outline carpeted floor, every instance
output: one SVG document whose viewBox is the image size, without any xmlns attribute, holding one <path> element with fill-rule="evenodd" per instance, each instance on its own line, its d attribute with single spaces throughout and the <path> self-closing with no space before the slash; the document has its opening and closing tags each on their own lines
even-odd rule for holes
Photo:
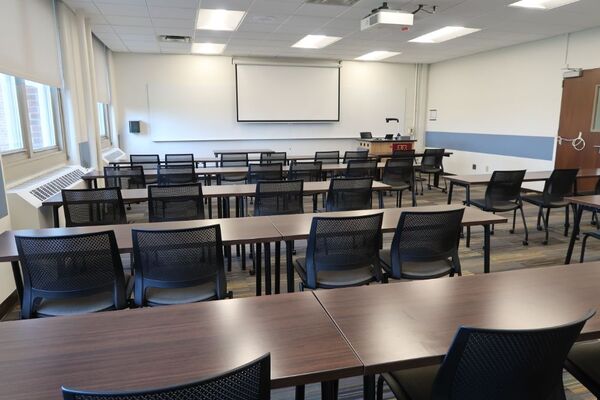
<svg viewBox="0 0 600 400">
<path fill-rule="evenodd" d="M 564 214 L 562 210 L 553 212 L 550 218 L 550 243 L 546 246 L 542 245 L 544 234 L 535 229 L 537 211 L 533 206 L 525 205 L 525 212 L 529 229 L 529 246 L 522 246 L 523 232 L 521 221 L 517 218 L 516 234 L 509 234 L 510 224 L 497 225 L 492 239 L 491 272 L 525 268 L 541 268 L 545 266 L 563 264 L 569 238 L 563 235 Z M 460 253 L 463 274 L 477 274 L 483 272 L 483 235 L 482 228 L 474 228 L 472 232 L 471 248 L 467 248 L 461 240 Z M 235 298 L 255 296 L 255 278 L 246 271 L 242 271 L 239 257 L 234 257 L 232 271 L 227 273 L 228 289 L 233 291 Z M 362 399 L 362 377 L 341 380 L 339 395 L 340 400 Z M 589 400 L 595 398 L 566 372 L 564 378 L 567 400 Z M 436 189 L 429 191 L 426 188 L 424 196 L 417 196 L 418 205 L 446 204 L 447 195 Z M 147 222 L 146 204 L 134 204 L 128 214 L 128 220 L 136 222 Z M 600 261 L 600 242 L 590 239 L 585 261 Z M 273 390 L 273 400 L 294 399 L 293 389 Z M 306 400 L 320 399 L 320 385 L 308 385 L 306 392 Z M 306 246 L 306 242 L 295 242 L 296 256 L 303 256 Z M 454 203 L 459 204 L 464 198 L 464 190 L 456 189 L 454 195 Z M 584 215 L 582 230 L 596 229 L 590 225 L 590 215 Z M 385 196 L 385 207 L 395 207 L 395 196 Z M 473 187 L 472 198 L 483 197 L 483 188 Z M 18 309 L 8 315 L 5 319 L 18 319 Z M 386 233 L 384 246 L 389 246 L 393 235 Z M 578 261 L 580 248 L 578 243 L 572 260 Z M 312 204 L 307 197 L 305 210 L 312 210 Z M 405 205 L 410 204 L 409 195 L 405 194 Z M 286 281 L 285 269 L 283 269 L 282 283 Z M 394 398 L 386 392 L 385 399 Z M 286 290 L 283 284 L 282 291 Z"/>
</svg>

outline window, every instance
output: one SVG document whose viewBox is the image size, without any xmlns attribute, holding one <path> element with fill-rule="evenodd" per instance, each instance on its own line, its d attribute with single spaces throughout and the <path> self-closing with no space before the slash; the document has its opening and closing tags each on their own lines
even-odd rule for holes
<svg viewBox="0 0 600 400">
<path fill-rule="evenodd" d="M 13 77 L 8 75 L 0 74 L 0 154 L 19 153 L 20 156 L 15 155 L 16 159 L 29 158 L 34 157 L 34 153 L 55 149 L 59 149 L 59 135 L 62 131 L 62 121 L 59 103 L 59 89 L 35 82 Z"/>
<path fill-rule="evenodd" d="M 15 78 L 0 73 L 0 152 L 4 153 L 16 151 L 24 149 L 18 106 L 16 86 Z"/>
<path fill-rule="evenodd" d="M 600 134 L 600 86 L 599 84 L 596 88 L 595 99 L 593 117 L 592 123 L 592 127 L 591 131 L 594 132 L 599 132 Z"/>
<path fill-rule="evenodd" d="M 107 109 L 108 105 L 101 103 L 97 103 L 97 111 L 99 123 L 100 133 L 100 138 L 108 138 L 109 136 L 108 111 Z"/>
<path fill-rule="evenodd" d="M 51 90 L 49 86 L 29 81 L 24 81 L 25 89 L 26 93 L 29 131 L 31 138 L 32 150 L 37 151 L 42 150 L 56 146 L 56 134 L 53 113 Z"/>
</svg>

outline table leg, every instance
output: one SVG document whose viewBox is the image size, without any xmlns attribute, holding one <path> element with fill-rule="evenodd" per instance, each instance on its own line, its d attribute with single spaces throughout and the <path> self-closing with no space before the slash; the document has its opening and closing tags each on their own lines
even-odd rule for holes
<svg viewBox="0 0 600 400">
<path fill-rule="evenodd" d="M 93 179 L 84 179 L 85 184 L 87 189 L 89 189 L 93 188 L 93 184 L 92 183 Z"/>
<path fill-rule="evenodd" d="M 286 268 L 287 288 L 287 292 L 290 293 L 294 292 L 294 280 L 293 257 L 293 241 L 286 241 Z"/>
<path fill-rule="evenodd" d="M 466 205 L 469 206 L 470 206 L 471 193 L 470 192 L 470 185 L 466 185 L 465 187 L 466 193 Z"/>
<path fill-rule="evenodd" d="M 19 297 L 20 304 L 22 304 L 23 294 L 23 280 L 19 263 L 18 261 L 12 261 L 11 264 L 13 275 L 15 282 L 16 289 Z"/>
<path fill-rule="evenodd" d="M 212 214 L 213 216 L 212 209 L 212 198 L 207 198 L 208 214 L 208 218 L 211 219 L 212 219 Z"/>
<path fill-rule="evenodd" d="M 376 386 L 375 375 L 365 375 L 363 378 L 363 396 L 364 400 L 375 400 L 376 392 L 375 394 Z"/>
<path fill-rule="evenodd" d="M 385 208 L 384 207 L 383 191 L 379 190 L 381 191 L 378 191 L 379 207 L 381 209 Z"/>
<path fill-rule="evenodd" d="M 453 194 L 454 184 L 452 180 L 450 183 L 448 194 L 448 197 L 447 204 L 451 204 L 452 202 L 452 198 Z"/>
<path fill-rule="evenodd" d="M 321 398 L 324 400 L 337 400 L 338 398 L 338 391 L 339 381 L 335 380 L 337 381 L 330 381 L 322 382 L 321 385 L 321 394 L 322 392 Z"/>
<path fill-rule="evenodd" d="M 276 241 L 275 244 L 275 294 L 280 294 L 281 288 L 281 262 L 280 258 L 281 248 L 281 241 Z"/>
<path fill-rule="evenodd" d="M 262 292 L 262 286 L 261 288 L 262 283 L 261 258 L 261 251 L 262 243 L 256 243 L 254 253 L 255 265 L 256 291 L 256 296 L 261 296 Z"/>
<path fill-rule="evenodd" d="M 264 244 L 264 259 L 265 281 L 265 295 L 272 295 L 271 263 L 271 259 L 270 242 Z"/>
<path fill-rule="evenodd" d="M 575 243 L 579 234 L 580 228 L 580 224 L 584 208 L 582 205 L 577 205 L 577 213 L 575 217 L 574 224 L 568 249 L 565 260 L 565 264 L 570 264 L 572 255 L 574 249 Z"/>
<path fill-rule="evenodd" d="M 484 273 L 489 273 L 490 271 L 490 254 L 491 250 L 490 245 L 490 240 L 491 234 L 490 225 L 488 224 L 489 225 L 484 225 Z"/>
<path fill-rule="evenodd" d="M 54 205 L 53 208 L 53 215 L 54 227 L 56 228 L 60 227 L 59 212 L 60 205 Z"/>
</svg>

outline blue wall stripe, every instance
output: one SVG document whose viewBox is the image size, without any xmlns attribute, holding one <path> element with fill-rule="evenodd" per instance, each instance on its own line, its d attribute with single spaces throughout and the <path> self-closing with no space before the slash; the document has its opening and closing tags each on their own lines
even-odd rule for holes
<svg viewBox="0 0 600 400">
<path fill-rule="evenodd" d="M 434 132 L 427 131 L 426 134 L 426 146 L 471 152 L 509 156 L 545 160 L 552 160 L 554 153 L 554 146 L 555 138 L 549 137 L 530 136 L 470 133 Z"/>
</svg>

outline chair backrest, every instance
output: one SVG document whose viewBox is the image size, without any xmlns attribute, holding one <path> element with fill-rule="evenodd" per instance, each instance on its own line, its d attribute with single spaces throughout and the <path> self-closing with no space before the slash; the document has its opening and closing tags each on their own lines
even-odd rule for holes
<svg viewBox="0 0 600 400">
<path fill-rule="evenodd" d="M 220 167 L 233 167 L 248 166 L 248 153 L 221 153 L 220 158 Z"/>
<path fill-rule="evenodd" d="M 257 183 L 260 181 L 278 181 L 282 180 L 283 175 L 282 170 L 282 163 L 273 163 L 271 164 L 250 164 L 249 166 L 247 178 L 248 183 Z"/>
<path fill-rule="evenodd" d="M 314 181 L 321 181 L 322 175 L 322 162 L 320 161 L 299 162 L 295 161 L 290 166 L 288 174 L 288 179 L 293 180 L 303 179 L 305 182 Z"/>
<path fill-rule="evenodd" d="M 414 158 L 406 157 L 408 158 L 392 158 L 387 160 L 383 171 L 382 182 L 394 186 L 406 184 L 413 186 L 414 184 Z"/>
<path fill-rule="evenodd" d="M 440 400 L 449 400 L 453 399 L 470 400 L 482 399 L 491 400 L 553 400 L 565 398 L 562 378 L 564 362 L 570 349 L 586 322 L 596 312 L 589 312 L 583 318 L 571 323 L 554 327 L 526 330 L 503 330 L 460 327 L 434 381 L 431 399 Z"/>
<path fill-rule="evenodd" d="M 326 207 L 326 211 L 339 211 L 369 209 L 372 209 L 372 188 L 373 178 L 335 178 L 330 181 L 329 189 L 327 194 Z"/>
<path fill-rule="evenodd" d="M 141 166 L 144 170 L 151 169 L 157 169 L 160 164 L 160 159 L 158 154 L 143 154 L 139 155 L 132 154 L 130 157 L 130 162 L 132 166 Z"/>
<path fill-rule="evenodd" d="M 132 165 L 130 166 L 104 166 L 104 175 L 105 187 L 115 187 L 124 189 L 145 188 L 146 182 L 144 171 L 144 167 Z"/>
<path fill-rule="evenodd" d="M 148 186 L 148 200 L 149 222 L 175 221 L 204 219 L 204 204 L 201 184 L 196 184 L 177 185 L 159 186 Z"/>
<path fill-rule="evenodd" d="M 415 150 L 413 149 L 407 150 L 403 150 L 397 149 L 399 150 L 394 150 L 392 154 L 392 158 L 412 158 L 414 161 L 415 155 Z"/>
<path fill-rule="evenodd" d="M 349 178 L 370 177 L 374 179 L 378 178 L 378 163 L 377 159 L 366 159 L 362 160 L 354 159 L 347 162 L 346 172 L 345 170 L 344 176 Z"/>
<path fill-rule="evenodd" d="M 16 244 L 23 273 L 24 291 L 21 314 L 22 318 L 30 318 L 35 316 L 35 306 L 39 299 L 69 299 L 87 296 L 103 292 L 112 292 L 116 309 L 126 308 L 125 282 L 122 264 L 114 233 L 113 231 L 64 236 L 31 237 L 15 236 Z"/>
<path fill-rule="evenodd" d="M 195 171 L 195 167 L 192 165 L 180 165 L 170 164 L 172 165 L 167 165 L 158 169 L 157 180 L 158 184 L 162 186 L 163 185 L 192 184 L 197 182 L 197 175 Z"/>
<path fill-rule="evenodd" d="M 254 211 L 254 216 L 293 214 L 304 213 L 303 204 L 303 180 L 289 180 L 287 181 L 261 181 L 257 183 L 255 196 Z"/>
<path fill-rule="evenodd" d="M 443 158 L 445 153 L 445 149 L 425 149 L 424 154 L 421 161 L 421 166 L 436 168 L 442 168 Z"/>
<path fill-rule="evenodd" d="M 494 171 L 485 193 L 485 199 L 486 207 L 491 208 L 499 201 L 506 202 L 506 201 L 517 202 L 520 198 L 520 193 L 522 184 L 526 171 L 527 170 L 515 170 L 513 171 Z"/>
<path fill-rule="evenodd" d="M 285 152 L 264 152 L 260 154 L 260 163 L 263 164 L 279 163 L 283 165 L 287 165 L 287 153 Z"/>
<path fill-rule="evenodd" d="M 455 210 L 426 212 L 422 211 L 416 212 L 402 212 L 392 241 L 391 250 L 392 277 L 396 279 L 402 279 L 402 262 L 428 262 L 457 258 L 464 208 L 460 208 Z"/>
<path fill-rule="evenodd" d="M 168 164 L 175 165 L 190 165 L 195 166 L 194 155 L 195 154 L 189 153 L 187 154 L 166 154 L 165 157 L 165 163 L 168 167 L 170 165 Z"/>
<path fill-rule="evenodd" d="M 566 196 L 574 195 L 576 181 L 578 172 L 578 169 L 555 169 L 552 173 L 550 177 L 545 183 L 543 194 L 545 202 L 560 201 Z"/>
<path fill-rule="evenodd" d="M 317 275 L 319 271 L 336 271 L 347 270 L 371 264 L 374 268 L 374 275 L 379 279 L 381 272 L 379 261 L 379 250 L 381 242 L 381 229 L 383 213 L 364 216 L 352 217 L 317 217 L 313 218 L 309 235 L 306 254 L 306 270 L 308 287 L 317 288 Z"/>
<path fill-rule="evenodd" d="M 366 150 L 359 150 L 355 151 L 346 151 L 344 154 L 343 163 L 347 163 L 351 160 L 366 160 L 368 157 L 368 151 Z"/>
<path fill-rule="evenodd" d="M 127 224 L 126 212 L 123 203 L 120 188 L 100 188 L 98 189 L 88 189 L 66 190 L 61 191 L 63 202 L 65 218 L 67 227 L 83 226 L 102 225 Z"/>
<path fill-rule="evenodd" d="M 214 282 L 217 298 L 225 298 L 227 291 L 223 257 L 223 248 L 220 225 L 213 225 L 198 228 L 175 230 L 143 230 L 133 229 L 132 233 L 135 279 L 135 303 L 144 306 L 146 290 L 151 287 L 160 288 L 181 288 L 195 286 L 209 282 Z"/>
<path fill-rule="evenodd" d="M 319 161 L 323 163 L 324 164 L 338 164 L 339 162 L 339 155 L 340 155 L 339 151 L 317 151 L 316 153 L 315 151 L 315 156 L 314 161 Z"/>
<path fill-rule="evenodd" d="M 62 387 L 63 400 L 104 400 L 108 399 L 121 400 L 173 400 L 177 399 L 236 400 L 270 400 L 270 354 L 267 354 L 247 364 L 222 374 L 194 383 L 147 391 L 133 392 L 94 392 L 74 390 Z"/>
</svg>

